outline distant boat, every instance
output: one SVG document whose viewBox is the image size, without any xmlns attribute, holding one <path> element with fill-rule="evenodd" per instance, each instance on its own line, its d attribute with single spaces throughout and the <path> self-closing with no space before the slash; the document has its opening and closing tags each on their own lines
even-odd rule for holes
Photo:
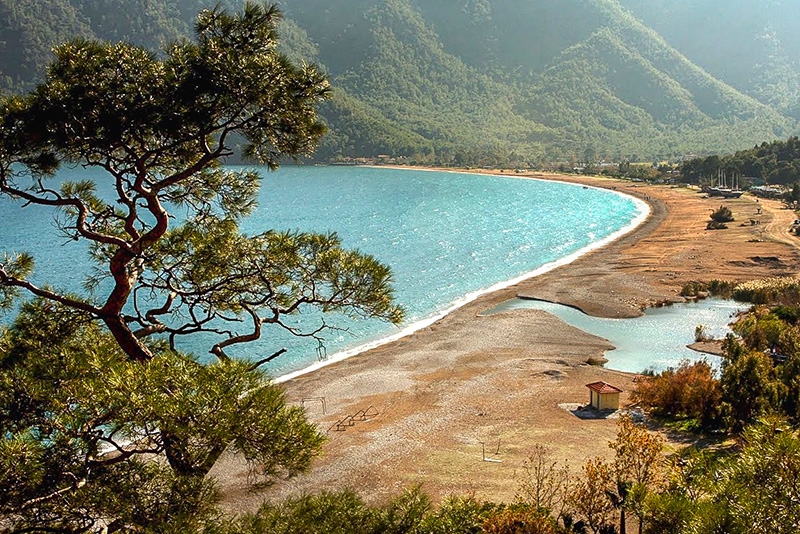
<svg viewBox="0 0 800 534">
<path fill-rule="evenodd" d="M 717 175 L 717 185 L 704 187 L 703 189 L 710 197 L 735 198 L 742 197 L 743 191 L 738 188 L 738 183 L 735 188 L 731 188 L 727 187 L 726 176 L 724 172 L 720 169 Z M 731 181 L 733 186 L 735 182 L 739 182 L 734 177 Z"/>
</svg>

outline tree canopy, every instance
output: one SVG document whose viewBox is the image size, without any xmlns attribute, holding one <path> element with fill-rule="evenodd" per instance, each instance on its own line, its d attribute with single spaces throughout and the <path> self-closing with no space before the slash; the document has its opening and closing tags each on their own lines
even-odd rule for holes
<svg viewBox="0 0 800 534">
<path fill-rule="evenodd" d="M 79 39 L 58 47 L 44 83 L 29 95 L 0 101 L 0 192 L 25 203 L 50 206 L 58 210 L 60 229 L 68 238 L 88 241 L 99 274 L 86 282 L 94 290 L 93 297 L 70 295 L 28 281 L 34 264 L 29 253 L 7 254 L 0 264 L 0 290 L 6 298 L 20 289 L 84 312 L 103 321 L 129 358 L 144 361 L 153 357 L 144 340 L 153 333 L 168 333 L 170 337 L 211 330 L 222 337 L 211 350 L 221 358 L 227 345 L 259 338 L 262 324 L 284 325 L 281 318 L 308 305 L 400 321 L 401 311 L 391 302 L 390 271 L 368 255 L 344 251 L 335 235 L 305 235 L 272 232 L 250 237 L 239 234 L 238 222 L 254 208 L 259 181 L 257 172 L 236 172 L 223 168 L 220 162 L 234 153 L 234 143 L 243 142 L 242 153 L 275 169 L 282 158 L 310 154 L 324 131 L 315 108 L 329 93 L 328 81 L 311 66 L 296 67 L 276 50 L 275 24 L 280 15 L 275 8 L 247 4 L 241 14 L 231 15 L 219 10 L 201 12 L 196 27 L 196 40 L 172 44 L 162 60 L 152 52 L 127 44 L 113 44 Z M 97 183 L 90 180 L 60 183 L 52 177 L 59 165 L 67 163 L 103 169 L 114 193 L 103 198 Z M 212 321 L 221 317 L 251 321 L 250 334 L 236 335 Z M 170 210 L 187 212 L 185 220 L 173 227 Z M 186 320 L 167 325 L 161 317 L 178 313 Z"/>
<path fill-rule="evenodd" d="M 239 222 L 254 209 L 260 181 L 258 172 L 229 170 L 222 163 L 237 150 L 274 170 L 282 160 L 311 153 L 324 131 L 316 107 L 329 95 L 329 83 L 313 66 L 296 66 L 278 51 L 275 24 L 281 15 L 275 7 L 247 3 L 241 12 L 203 11 L 198 17 L 194 41 L 178 41 L 159 54 L 130 44 L 77 39 L 58 47 L 44 82 L 29 94 L 0 99 L 0 193 L 20 204 L 52 207 L 61 233 L 68 239 L 86 242 L 95 269 L 82 295 L 31 282 L 36 257 L 48 251 L 4 251 L 0 261 L 0 305 L 19 311 L 15 321 L 0 332 L 0 530 L 62 532 L 110 531 L 192 532 L 216 517 L 214 482 L 207 475 L 226 450 L 241 455 L 261 482 L 307 470 L 325 438 L 298 407 L 288 405 L 280 389 L 258 368 L 282 349 L 258 361 L 238 361 L 226 353 L 229 346 L 258 339 L 267 325 L 320 339 L 326 323 L 302 332 L 284 319 L 308 307 L 400 321 L 403 311 L 393 302 L 390 269 L 370 256 L 344 248 L 336 235 L 270 231 L 252 237 L 239 232 Z M 174 350 L 176 337 L 204 332 L 214 336 L 208 348 L 217 358 L 206 364 Z M 90 171 L 79 181 L 63 181 L 56 172 L 63 164 Z M 20 304 L 20 295 L 34 299 Z"/>
</svg>

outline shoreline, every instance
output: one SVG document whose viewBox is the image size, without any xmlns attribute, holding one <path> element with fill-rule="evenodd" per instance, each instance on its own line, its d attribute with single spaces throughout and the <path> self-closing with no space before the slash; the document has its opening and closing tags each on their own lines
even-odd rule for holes
<svg viewBox="0 0 800 534">
<path fill-rule="evenodd" d="M 265 499 L 275 502 L 305 493 L 353 489 L 369 503 L 381 503 L 418 484 L 437 503 L 451 494 L 505 502 L 513 500 L 531 446 L 542 443 L 551 449 L 554 460 L 565 461 L 577 473 L 587 458 L 610 455 L 605 443 L 617 434 L 614 418 L 584 420 L 569 408 L 588 401 L 587 384 L 601 379 L 623 389 L 621 404 L 627 403 L 633 375 L 587 364 L 612 347 L 608 341 L 577 330 L 544 311 L 524 310 L 481 317 L 478 313 L 513 297 L 530 297 L 566 304 L 598 317 L 631 317 L 640 315 L 642 308 L 662 302 L 681 301 L 680 289 L 687 281 L 721 279 L 740 281 L 770 276 L 796 275 L 800 269 L 797 239 L 787 233 L 795 214 L 770 201 L 704 199 L 695 191 L 591 177 L 530 175 L 619 190 L 649 202 L 651 215 L 634 230 L 562 267 L 478 298 L 414 334 L 282 383 L 288 403 L 305 406 L 308 416 L 329 439 L 309 473 L 277 484 L 261 495 L 247 490 L 247 465 L 241 458 L 226 457 L 213 472 L 224 495 L 224 505 L 233 511 L 252 511 Z M 726 231 L 706 231 L 707 214 L 722 203 L 731 208 L 737 221 Z M 374 415 L 337 430 L 336 423 L 365 410 Z M 482 461 L 483 447 L 503 463 Z M 758 225 L 744 224 L 756 218 Z"/>
<path fill-rule="evenodd" d="M 636 196 L 611 190 L 616 194 L 631 199 L 638 211 L 635 217 L 625 226 L 609 235 L 557 260 L 552 261 L 509 280 L 500 281 L 486 288 L 470 292 L 454 301 L 444 310 L 405 326 L 397 333 L 359 345 L 355 347 L 335 353 L 329 358 L 306 367 L 274 378 L 275 383 L 280 384 L 319 370 L 358 355 L 400 340 L 434 324 L 463 307 L 487 295 L 501 291 L 570 264 L 582 257 L 606 246 L 634 231 L 650 217 L 652 210 L 650 204 Z M 547 181 L 542 178 L 502 174 L 496 176 L 520 179 Z M 402 170 L 419 170 L 441 172 L 440 169 L 395 167 Z M 461 174 L 483 174 L 451 170 L 446 172 Z M 584 185 L 564 181 L 560 182 L 578 187 Z M 596 189 L 604 189 L 596 186 L 587 186 Z"/>
</svg>

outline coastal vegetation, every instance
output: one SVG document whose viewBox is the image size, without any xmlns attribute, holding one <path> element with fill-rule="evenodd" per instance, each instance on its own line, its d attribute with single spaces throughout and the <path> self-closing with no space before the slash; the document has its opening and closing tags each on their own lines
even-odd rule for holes
<svg viewBox="0 0 800 534">
<path fill-rule="evenodd" d="M 800 299 L 797 280 L 793 278 L 772 278 L 735 285 L 729 294 L 738 301 L 754 303 L 752 309 L 733 324 L 732 329 L 736 336 L 728 335 L 722 346 L 724 356 L 718 376 L 706 362 L 685 363 L 655 375 L 646 376 L 638 383 L 634 396 L 635 400 L 654 413 L 671 419 L 682 420 L 691 427 L 704 431 L 724 429 L 737 433 L 761 417 L 777 414 L 788 422 L 796 424 L 800 411 L 798 377 L 800 370 L 800 333 L 798 326 Z"/>
<path fill-rule="evenodd" d="M 761 184 L 782 185 L 793 185 L 800 180 L 800 138 L 793 136 L 785 140 L 777 140 L 762 143 L 749 149 L 741 150 L 727 156 L 712 155 L 707 157 L 690 159 L 681 165 L 680 174 L 686 183 L 707 183 L 724 173 L 730 179 L 736 177 Z"/>
<path fill-rule="evenodd" d="M 323 161 L 352 161 L 384 155 L 396 162 L 527 169 L 551 163 L 631 162 L 673 160 L 686 155 L 726 153 L 797 133 L 798 42 L 781 9 L 770 9 L 742 0 L 736 9 L 714 3 L 733 18 L 720 28 L 713 16 L 713 34 L 732 45 L 709 47 L 719 52 L 711 57 L 694 34 L 687 35 L 673 16 L 663 17 L 662 7 L 642 0 L 474 1 L 424 2 L 420 0 L 362 1 L 290 0 L 280 3 L 287 19 L 279 26 L 283 49 L 291 59 L 311 61 L 327 74 L 335 90 L 320 111 L 330 131 L 314 157 Z M 191 35 L 194 14 L 217 3 L 205 0 L 180 0 L 157 5 L 141 0 L 114 2 L 95 0 L 0 0 L 0 91 L 25 92 L 42 80 L 43 67 L 51 61 L 50 48 L 73 36 L 128 42 L 154 50 Z M 678 10 L 685 26 L 695 23 L 694 11 L 715 12 L 705 3 Z M 223 0 L 222 8 L 237 9 L 236 1 Z"/>
<path fill-rule="evenodd" d="M 232 154 L 232 142 L 242 143 L 242 153 L 274 169 L 282 157 L 299 157 L 312 151 L 324 130 L 315 108 L 329 94 L 328 80 L 312 67 L 297 67 L 277 51 L 275 27 L 280 13 L 272 6 L 248 4 L 235 15 L 219 9 L 202 12 L 197 18 L 195 39 L 174 44 L 160 56 L 134 45 L 77 38 L 58 47 L 44 82 L 29 94 L 0 99 L 0 192 L 24 209 L 34 206 L 53 209 L 63 238 L 87 243 L 88 259 L 96 267 L 80 296 L 32 279 L 36 256 L 48 251 L 4 251 L 0 263 L 0 305 L 18 315 L 0 336 L 0 532 L 93 532 L 106 527 L 111 531 L 192 532 L 218 514 L 213 483 L 207 476 L 225 451 L 240 453 L 252 467 L 252 481 L 264 483 L 305 471 L 325 439 L 300 408 L 287 405 L 280 390 L 258 367 L 285 352 L 280 349 L 255 362 L 231 358 L 231 347 L 261 338 L 266 328 L 281 328 L 299 336 L 315 337 L 331 326 L 323 321 L 310 331 L 297 330 L 286 318 L 308 307 L 400 322 L 403 312 L 393 301 L 390 270 L 372 257 L 342 248 L 336 235 L 269 231 L 252 237 L 239 232 L 239 221 L 253 209 L 259 185 L 258 173 L 223 168 L 220 161 Z M 212 362 L 174 351 L 175 337 L 205 333 Z M 61 164 L 103 171 L 73 182 L 54 176 Z"/>
</svg>

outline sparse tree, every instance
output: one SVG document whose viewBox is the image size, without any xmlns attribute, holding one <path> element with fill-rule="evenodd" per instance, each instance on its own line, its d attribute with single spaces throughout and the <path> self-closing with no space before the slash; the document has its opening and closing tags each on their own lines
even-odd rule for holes
<svg viewBox="0 0 800 534">
<path fill-rule="evenodd" d="M 530 504 L 539 509 L 549 510 L 557 519 L 563 514 L 563 509 L 566 503 L 566 495 L 568 491 L 570 478 L 569 468 L 566 462 L 560 465 L 557 461 L 553 460 L 547 447 L 537 443 L 533 448 L 530 455 L 523 465 L 523 473 L 520 480 L 520 486 L 516 498 L 520 501 Z"/>
<path fill-rule="evenodd" d="M 591 459 L 584 465 L 584 477 L 573 485 L 568 497 L 569 506 L 577 516 L 582 518 L 594 534 L 600 533 L 603 528 L 611 524 L 614 511 L 614 507 L 608 496 L 607 491 L 613 483 L 613 477 L 611 467 L 600 459 Z"/>
<path fill-rule="evenodd" d="M 644 426 L 634 423 L 629 414 L 625 414 L 619 418 L 617 436 L 609 445 L 615 452 L 612 472 L 617 486 L 612 488 L 613 502 L 620 511 L 621 516 L 620 527 L 623 534 L 625 530 L 624 508 L 633 508 L 639 517 L 639 528 L 642 529 L 644 502 L 648 491 L 660 484 L 663 478 L 664 457 L 662 452 L 664 440 L 656 434 L 648 432 Z"/>
</svg>

